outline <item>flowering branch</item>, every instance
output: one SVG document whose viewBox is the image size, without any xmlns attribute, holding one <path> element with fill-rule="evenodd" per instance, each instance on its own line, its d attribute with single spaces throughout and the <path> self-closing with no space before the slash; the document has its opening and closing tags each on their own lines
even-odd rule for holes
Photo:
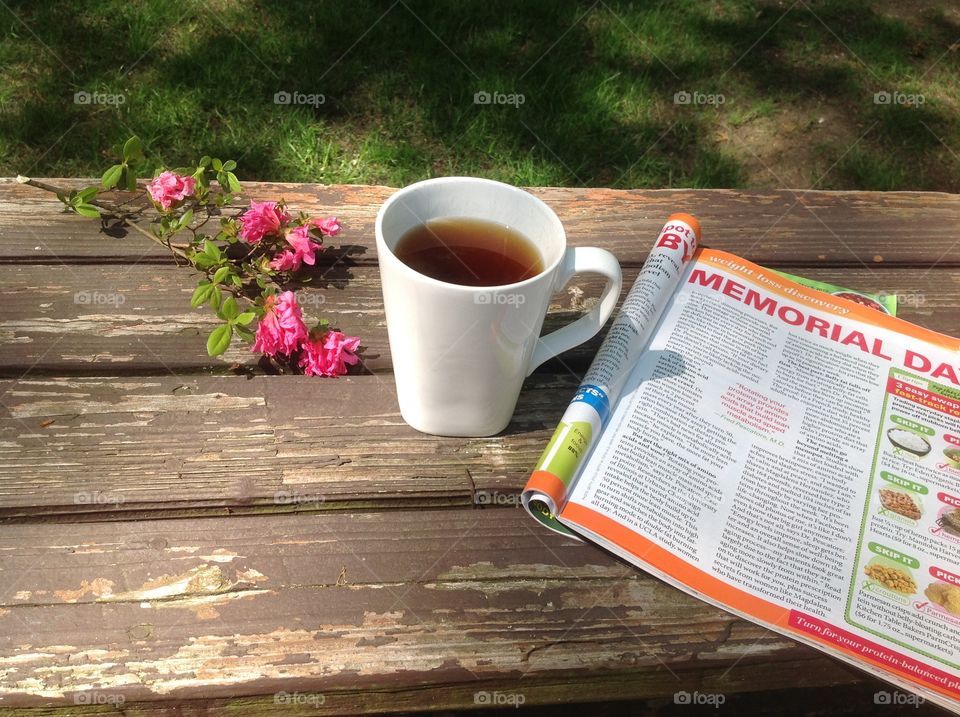
<svg viewBox="0 0 960 717">
<path fill-rule="evenodd" d="M 330 328 L 330 322 L 322 319 L 309 329 L 294 293 L 283 288 L 304 265 L 313 266 L 326 238 L 339 234 L 342 228 L 336 217 L 314 218 L 302 212 L 293 217 L 283 201 L 251 202 L 245 210 L 226 217 L 222 210 L 231 207 L 242 187 L 234 173 L 237 163 L 204 156 L 195 166 L 159 171 L 144 185 L 138 184 L 133 165 L 144 158 L 138 137 L 130 137 L 122 147 L 122 160 L 104 171 L 100 184 L 71 191 L 19 175 L 17 181 L 55 194 L 68 209 L 84 217 L 116 220 L 169 251 L 179 261 L 184 260 L 202 275 L 191 297 L 191 307 L 208 306 L 222 322 L 207 337 L 207 352 L 212 357 L 226 352 L 236 336 L 278 364 L 311 375 L 335 376 L 345 374 L 349 365 L 357 364 L 360 339 Z M 143 210 L 130 211 L 123 206 L 142 196 L 148 197 L 153 209 L 147 229 L 140 223 Z M 125 202 L 111 202 L 99 197 L 104 192 L 120 192 L 129 195 Z M 216 234 L 199 231 L 214 219 L 218 223 Z M 188 235 L 187 242 L 173 243 L 174 237 Z M 242 311 L 238 299 L 247 305 Z"/>
<path fill-rule="evenodd" d="M 148 239 L 170 250 L 180 258 L 187 259 L 187 254 L 182 250 L 188 245 L 179 245 L 160 241 L 156 235 L 142 228 L 137 222 L 133 221 L 134 213 L 124 212 L 117 207 L 105 202 L 93 199 L 83 202 L 89 205 L 99 210 L 98 217 L 112 217 L 121 222 L 126 226 L 136 231 Z M 70 206 L 71 199 L 82 202 L 84 198 L 79 196 L 80 192 L 72 192 L 41 181 L 26 177 L 18 176 L 17 181 L 58 195 L 64 203 Z M 87 213 L 77 211 L 84 216 L 91 216 Z M 77 207 L 72 207 L 75 211 Z"/>
</svg>

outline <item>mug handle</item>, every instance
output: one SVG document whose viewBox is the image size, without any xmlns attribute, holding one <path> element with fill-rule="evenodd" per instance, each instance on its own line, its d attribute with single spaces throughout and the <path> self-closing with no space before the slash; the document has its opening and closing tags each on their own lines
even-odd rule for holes
<svg viewBox="0 0 960 717">
<path fill-rule="evenodd" d="M 526 373 L 527 377 L 543 362 L 590 339 L 599 332 L 615 308 L 622 286 L 622 276 L 620 266 L 615 256 L 607 250 L 593 247 L 575 247 L 567 249 L 560 266 L 554 285 L 554 291 L 561 290 L 576 273 L 596 273 L 606 277 L 607 281 L 599 301 L 588 313 L 569 324 L 539 338 Z"/>
</svg>

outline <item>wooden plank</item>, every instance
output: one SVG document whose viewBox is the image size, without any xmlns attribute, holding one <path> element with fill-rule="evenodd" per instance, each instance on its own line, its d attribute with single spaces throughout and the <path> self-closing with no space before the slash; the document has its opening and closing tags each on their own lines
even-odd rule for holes
<svg viewBox="0 0 960 717">
<path fill-rule="evenodd" d="M 337 510 L 376 507 L 516 505 L 517 495 L 577 385 L 571 376 L 543 376 L 529 380 L 511 426 L 497 438 L 463 439 L 426 436 L 405 425 L 399 413 L 392 376 L 370 375 L 327 380 L 298 376 L 264 377 L 211 377 L 31 378 L 0 382 L 0 517 L 9 519 L 103 520 L 126 516 Z"/>
<path fill-rule="evenodd" d="M 960 196 L 933 192 L 840 192 L 788 190 L 693 190 L 689 189 L 635 190 L 535 188 L 530 190 L 553 207 L 563 221 L 572 245 L 600 245 L 612 250 L 625 265 L 639 265 L 667 216 L 674 211 L 688 211 L 701 218 L 706 244 L 733 252 L 760 263 L 821 266 L 833 264 L 858 267 L 879 265 L 958 266 L 957 238 L 951 229 L 960 223 Z M 98 234 L 96 222 L 65 214 L 54 196 L 8 179 L 0 181 L 0 258 L 9 261 L 68 263 L 111 260 L 154 260 L 165 255 L 137 237 L 111 238 Z M 336 213 L 348 227 L 340 239 L 353 248 L 355 261 L 371 265 L 377 261 L 372 228 L 377 209 L 395 189 L 383 186 L 246 183 L 248 196 L 257 200 L 285 198 L 292 207 L 313 213 Z M 58 185 L 82 186 L 91 180 L 48 180 Z"/>
<path fill-rule="evenodd" d="M 834 717 L 942 717 L 944 710 L 930 703 L 918 704 L 908 701 L 900 705 L 878 704 L 878 692 L 894 693 L 890 687 L 866 677 L 864 682 L 832 685 L 828 688 L 793 688 L 755 692 L 723 693 L 722 713 L 755 717 L 809 717 L 814 714 Z M 525 717 L 553 717 L 577 710 L 595 717 L 621 717 L 625 714 L 659 715 L 706 714 L 688 706 L 678 706 L 673 695 L 639 700 L 585 701 L 624 693 L 623 685 L 638 678 L 629 674 L 614 676 L 592 676 L 585 682 L 574 677 L 555 680 L 543 678 L 524 686 L 524 694 L 528 698 L 523 711 L 516 713 Z M 317 714 L 305 695 L 296 695 L 303 703 L 297 708 L 285 704 L 279 707 L 275 695 L 201 700 L 172 700 L 91 706 L 0 708 L 3 717 L 50 717 L 70 714 L 95 715 L 115 715 L 119 710 L 127 717 L 181 717 L 186 714 L 233 717 L 259 716 L 298 708 L 300 714 Z M 357 713 L 409 713 L 427 703 L 416 690 L 338 693 L 338 701 Z M 430 686 L 430 693 L 438 704 L 476 708 L 477 685 Z M 778 667 L 784 671 L 797 669 L 796 665 L 779 663 L 765 668 L 767 674 Z M 508 707 L 488 714 L 511 715 L 514 708 Z M 731 674 L 742 671 L 738 665 Z M 796 682 L 802 681 L 802 675 L 796 675 Z"/>
<path fill-rule="evenodd" d="M 343 714 L 373 707 L 386 711 L 471 707 L 477 690 L 524 696 L 525 703 L 664 697 L 683 689 L 728 693 L 790 687 L 825 687 L 862 682 L 867 678 L 825 656 L 687 596 L 591 547 L 542 530 L 519 510 L 454 512 L 267 516 L 82 525 L 70 529 L 40 524 L 7 527 L 0 538 L 0 694 L 3 706 L 98 704 L 145 703 L 157 707 L 199 698 L 225 700 L 255 696 L 298 693 L 316 714 Z"/>
<path fill-rule="evenodd" d="M 191 310 L 188 301 L 196 281 L 191 271 L 170 265 L 72 265 L 49 266 L 30 264 L 3 267 L 4 283 L 0 290 L 0 375 L 17 377 L 29 369 L 35 374 L 165 373 L 195 373 L 213 369 L 223 372 L 235 362 L 255 366 L 257 357 L 238 341 L 223 357 L 211 358 L 206 355 L 205 338 L 217 321 L 209 310 Z M 309 317 L 329 316 L 350 334 L 361 336 L 365 347 L 364 364 L 368 371 L 390 371 L 391 365 L 377 268 L 370 267 L 336 268 L 324 278 L 320 271 L 313 283 L 299 294 Z M 943 333 L 955 333 L 960 312 L 960 272 L 944 269 L 856 269 L 803 267 L 792 271 L 856 289 L 899 294 L 903 299 L 902 317 Z M 589 276 L 576 279 L 553 299 L 545 326 L 546 332 L 571 321 L 594 303 L 602 288 L 601 279 Z M 599 346 L 603 334 L 543 367 L 550 372 L 585 370 Z M 625 268 L 624 297 L 637 274 L 637 268 Z"/>
<path fill-rule="evenodd" d="M 206 352 L 206 336 L 219 321 L 208 308 L 191 310 L 190 297 L 196 284 L 196 275 L 187 269 L 169 265 L 138 265 L 20 265 L 3 267 L 4 284 L 0 291 L 0 371 L 12 376 L 31 366 L 33 372 L 78 373 L 107 371 L 163 373 L 201 371 L 212 368 L 225 369 L 236 362 L 254 366 L 259 358 L 251 353 L 249 346 L 238 341 L 222 357 L 210 358 Z M 390 367 L 378 272 L 370 266 L 345 274 L 336 269 L 338 277 L 316 282 L 321 289 L 305 289 L 299 294 L 309 317 L 330 316 L 345 330 L 363 337 L 370 371 Z M 339 288 L 349 281 L 349 291 Z"/>
</svg>

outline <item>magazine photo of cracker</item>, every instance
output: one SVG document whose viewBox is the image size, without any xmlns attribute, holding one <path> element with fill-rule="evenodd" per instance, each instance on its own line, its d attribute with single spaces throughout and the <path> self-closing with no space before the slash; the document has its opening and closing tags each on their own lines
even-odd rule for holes
<svg viewBox="0 0 960 717">
<path fill-rule="evenodd" d="M 952 615 L 960 616 L 960 587 L 941 582 L 932 582 L 928 586 L 923 593 L 926 597 Z"/>
</svg>

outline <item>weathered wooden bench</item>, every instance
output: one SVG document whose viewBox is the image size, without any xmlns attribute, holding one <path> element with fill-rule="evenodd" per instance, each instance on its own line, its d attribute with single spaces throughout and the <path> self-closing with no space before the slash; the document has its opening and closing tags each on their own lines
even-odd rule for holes
<svg viewBox="0 0 960 717">
<path fill-rule="evenodd" d="M 248 374 L 255 357 L 239 345 L 216 359 L 207 358 L 203 343 L 214 318 L 188 306 L 195 277 L 137 236 L 105 237 L 93 221 L 66 214 L 54 197 L 5 179 L 0 187 L 0 554 L 0 707 L 179 713 L 185 709 L 257 714 L 285 705 L 316 714 L 636 699 L 669 704 L 677 691 L 706 691 L 759 708 L 814 700 L 869 712 L 881 683 L 824 655 L 688 597 L 599 550 L 546 532 L 518 508 L 516 498 L 600 339 L 553 360 L 527 381 L 512 426 L 494 439 L 451 439 L 418 434 L 402 422 L 396 405 L 373 240 L 374 212 L 392 190 L 384 187 L 252 184 L 245 187 L 253 199 L 284 198 L 295 208 L 338 214 L 345 225 L 305 294 L 308 313 L 328 315 L 365 345 L 364 373 L 337 380 Z M 785 191 L 534 189 L 562 217 L 572 244 L 604 245 L 621 260 L 627 291 L 668 212 L 683 209 L 701 218 L 706 244 L 738 253 L 762 264 L 850 287 L 902 295 L 902 317 L 955 336 L 960 316 L 960 198 L 947 194 Z M 587 279 L 555 297 L 546 329 L 588 307 L 600 284 Z"/>
</svg>

